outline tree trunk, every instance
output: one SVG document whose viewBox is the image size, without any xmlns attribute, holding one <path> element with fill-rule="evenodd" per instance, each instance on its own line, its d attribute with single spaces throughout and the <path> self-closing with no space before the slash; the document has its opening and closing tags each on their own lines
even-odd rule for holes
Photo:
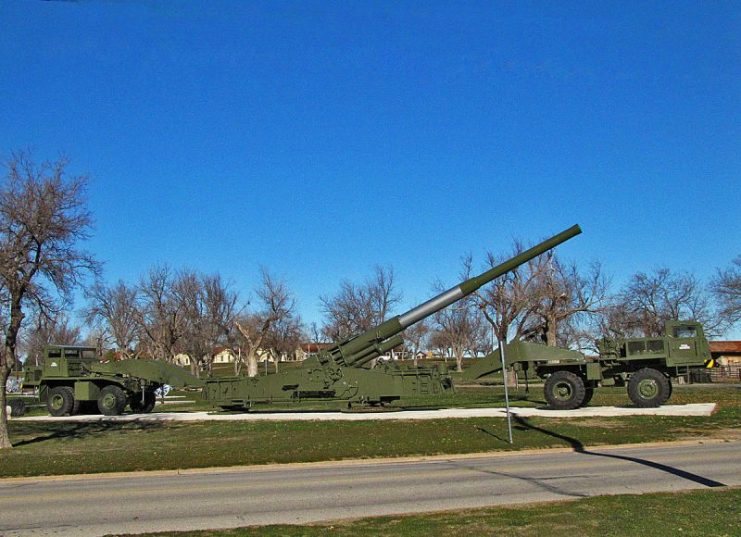
<svg viewBox="0 0 741 537">
<path fill-rule="evenodd" d="M 456 371 L 458 372 L 462 372 L 463 370 L 462 364 L 464 356 L 464 352 L 463 349 L 459 349 L 461 350 L 455 350 Z"/>
<path fill-rule="evenodd" d="M 546 342 L 547 346 L 557 347 L 557 321 L 555 317 L 549 316 L 546 320 Z"/>
<path fill-rule="evenodd" d="M 200 378 L 200 368 L 198 362 L 194 359 L 191 358 L 190 363 L 190 368 L 192 373 L 196 378 Z"/>
<path fill-rule="evenodd" d="M 7 380 L 11 371 L 11 367 L 9 363 L 4 363 L 0 369 L 0 449 L 8 448 L 12 448 L 12 445 L 10 441 L 8 429 L 8 418 L 6 406 L 6 392 Z"/>
<path fill-rule="evenodd" d="M 20 298 L 14 298 L 10 310 L 10 321 L 5 333 L 5 339 L 0 358 L 0 449 L 13 448 L 9 438 L 8 423 L 8 416 L 6 406 L 7 397 L 6 396 L 7 381 L 12 370 L 16 363 L 16 347 L 17 337 L 24 315 L 20 306 Z"/>
<path fill-rule="evenodd" d="M 251 351 L 248 354 L 247 364 L 248 374 L 249 377 L 256 377 L 258 374 L 258 363 L 256 353 L 257 352 Z"/>
</svg>

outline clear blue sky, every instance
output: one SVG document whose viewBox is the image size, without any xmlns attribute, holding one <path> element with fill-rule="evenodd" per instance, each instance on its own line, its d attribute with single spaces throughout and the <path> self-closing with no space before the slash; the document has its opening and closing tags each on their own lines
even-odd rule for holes
<svg viewBox="0 0 741 537">
<path fill-rule="evenodd" d="M 427 298 L 435 278 L 454 284 L 463 254 L 506 250 L 514 237 L 535 241 L 579 222 L 586 233 L 559 249 L 562 256 L 584 262 L 599 258 L 618 284 L 634 271 L 666 266 L 706 277 L 741 253 L 741 5 L 737 2 L 457 2 L 19 1 L 0 2 L 0 154 L 31 146 L 40 160 L 64 152 L 72 158 L 71 172 L 91 174 L 90 202 L 97 223 L 89 248 L 105 261 L 105 279 L 133 281 L 156 261 L 221 273 L 246 293 L 256 283 L 260 263 L 286 279 L 297 295 L 305 320 L 318 320 L 318 295 L 335 292 L 341 279 L 361 280 L 375 264 L 392 264 L 408 306 Z"/>
</svg>

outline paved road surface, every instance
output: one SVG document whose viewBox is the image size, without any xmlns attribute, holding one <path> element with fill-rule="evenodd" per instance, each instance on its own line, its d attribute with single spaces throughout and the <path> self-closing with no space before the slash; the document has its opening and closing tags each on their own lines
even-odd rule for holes
<svg viewBox="0 0 741 537">
<path fill-rule="evenodd" d="M 734 442 L 595 449 L 583 452 L 559 451 L 467 457 L 453 457 L 413 461 L 362 461 L 217 470 L 113 476 L 0 480 L 0 535 L 64 535 L 89 536 L 115 532 L 134 532 L 232 527 L 276 523 L 302 523 L 325 520 L 579 498 L 585 496 L 741 485 L 741 442 Z"/>
</svg>

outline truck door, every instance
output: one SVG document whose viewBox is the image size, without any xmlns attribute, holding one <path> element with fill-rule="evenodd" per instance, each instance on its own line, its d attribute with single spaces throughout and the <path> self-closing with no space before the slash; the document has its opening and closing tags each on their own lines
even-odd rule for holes
<svg viewBox="0 0 741 537">
<path fill-rule="evenodd" d="M 672 363 L 667 365 L 681 365 L 688 364 L 703 363 L 702 359 L 699 355 L 697 345 L 697 326 L 688 326 L 678 325 L 673 327 L 673 332 L 668 339 L 669 355 Z"/>
</svg>

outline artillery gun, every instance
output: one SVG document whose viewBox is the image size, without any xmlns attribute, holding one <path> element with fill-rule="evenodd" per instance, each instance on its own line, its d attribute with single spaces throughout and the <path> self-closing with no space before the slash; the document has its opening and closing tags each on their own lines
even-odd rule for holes
<svg viewBox="0 0 741 537">
<path fill-rule="evenodd" d="M 348 403 L 383 404 L 411 396 L 440 394 L 454 388 L 445 366 L 428 366 L 412 367 L 386 363 L 372 369 L 366 367 L 371 361 L 403 343 L 402 332 L 410 326 L 470 295 L 484 285 L 580 233 L 581 229 L 575 225 L 491 269 L 452 288 L 398 316 L 392 318 L 365 332 L 338 342 L 305 360 L 300 368 L 258 377 L 226 377 L 206 379 L 202 397 L 215 406 L 231 410 L 247 410 L 257 403 L 275 403 L 279 402 L 298 403 L 305 401 L 339 401 Z"/>
<path fill-rule="evenodd" d="M 135 412 L 150 412 L 155 406 L 155 391 L 166 384 L 179 387 L 200 385 L 201 381 L 175 365 L 153 360 L 126 360 L 104 363 L 99 362 L 96 347 L 62 345 L 50 345 L 45 348 L 42 366 L 27 368 L 24 373 L 23 388 L 38 388 L 39 400 L 45 402 L 50 415 L 55 416 L 74 415 L 80 411 L 81 405 L 96 406 L 98 411 L 105 415 L 117 415 L 122 413 L 127 405 Z"/>
</svg>

